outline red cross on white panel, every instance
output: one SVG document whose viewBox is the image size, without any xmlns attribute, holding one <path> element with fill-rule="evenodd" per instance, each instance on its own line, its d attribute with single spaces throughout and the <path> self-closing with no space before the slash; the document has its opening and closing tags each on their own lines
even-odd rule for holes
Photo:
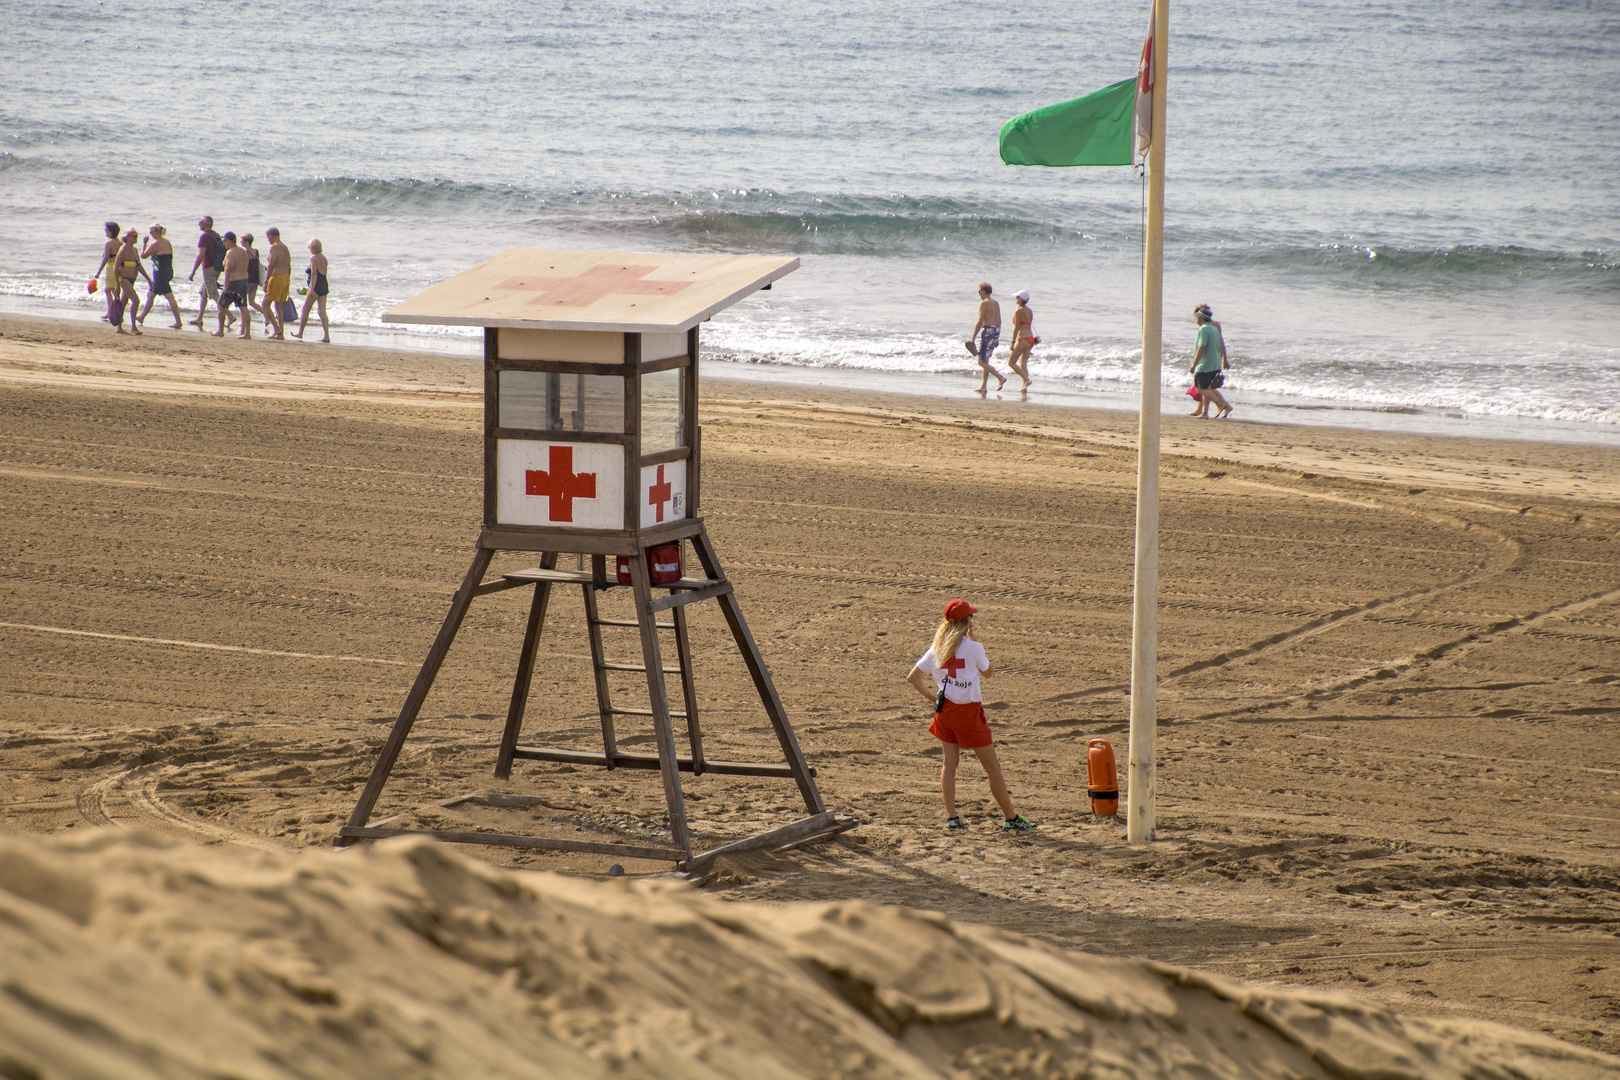
<svg viewBox="0 0 1620 1080">
<path fill-rule="evenodd" d="M 573 473 L 573 447 L 552 445 L 549 449 L 549 470 L 526 470 L 525 475 L 525 493 L 530 496 L 549 498 L 548 516 L 552 522 L 573 522 L 573 499 L 578 498 L 596 498 L 597 473 Z"/>
<path fill-rule="evenodd" d="M 671 500 L 673 493 L 672 485 L 665 478 L 665 465 L 657 466 L 656 482 L 650 486 L 648 504 L 655 508 L 655 520 L 661 523 L 665 518 L 665 512 L 664 505 Z"/>
<path fill-rule="evenodd" d="M 953 676 L 965 666 L 966 662 L 960 657 L 954 657 L 950 660 L 941 666 L 947 672 L 947 677 Z"/>
</svg>

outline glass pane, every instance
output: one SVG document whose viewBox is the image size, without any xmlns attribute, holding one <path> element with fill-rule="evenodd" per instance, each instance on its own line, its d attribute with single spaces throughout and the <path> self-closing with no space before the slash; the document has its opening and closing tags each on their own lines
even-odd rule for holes
<svg viewBox="0 0 1620 1080">
<path fill-rule="evenodd" d="M 680 368 L 642 375 L 641 380 L 641 452 L 646 455 L 682 446 L 683 422 L 681 390 L 683 372 Z"/>
<path fill-rule="evenodd" d="M 503 428 L 618 433 L 623 431 L 623 379 L 617 376 L 555 373 L 505 370 L 498 373 L 498 425 Z"/>
</svg>

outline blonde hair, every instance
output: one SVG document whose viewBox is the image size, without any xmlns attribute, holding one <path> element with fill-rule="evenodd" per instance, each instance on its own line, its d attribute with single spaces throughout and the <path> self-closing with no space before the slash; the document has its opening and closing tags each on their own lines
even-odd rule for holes
<svg viewBox="0 0 1620 1080">
<path fill-rule="evenodd" d="M 966 637 L 971 627 L 971 615 L 955 621 L 942 619 L 935 633 L 932 646 L 936 664 L 942 667 L 952 659 L 961 643 Z"/>
<path fill-rule="evenodd" d="M 154 236 L 162 237 L 166 235 L 166 230 L 161 224 L 153 223 L 150 227 L 150 231 Z"/>
<path fill-rule="evenodd" d="M 308 244 L 308 250 L 312 253 L 322 253 L 322 242 L 318 239 L 311 239 Z"/>
</svg>

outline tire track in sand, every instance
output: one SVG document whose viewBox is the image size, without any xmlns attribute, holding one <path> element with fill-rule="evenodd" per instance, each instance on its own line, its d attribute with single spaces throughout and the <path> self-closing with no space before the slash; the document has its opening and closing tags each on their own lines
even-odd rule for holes
<svg viewBox="0 0 1620 1080">
<path fill-rule="evenodd" d="M 1525 555 L 1523 544 L 1496 528 L 1430 510 L 1392 505 L 1376 499 L 1358 498 L 1241 478 L 1233 484 L 1358 507 L 1392 512 L 1418 518 L 1465 532 L 1479 532 L 1493 539 L 1511 555 L 1506 562 L 1493 565 L 1490 559 L 1474 570 L 1439 583 L 1380 598 L 1324 615 L 1301 625 L 1202 660 L 1192 662 L 1159 675 L 1160 684 L 1210 669 L 1220 667 L 1290 644 L 1336 630 L 1389 606 L 1434 598 L 1480 582 L 1523 563 Z M 1128 691 L 1129 682 L 1093 686 L 1041 699 L 1038 704 L 1053 703 Z M 1199 718 L 1212 718 L 1236 713 L 1218 713 Z"/>
<path fill-rule="evenodd" d="M 1620 601 L 1620 587 L 1596 593 L 1540 611 L 1498 622 L 1481 631 L 1473 632 L 1418 652 L 1366 668 L 1346 678 L 1296 694 L 1241 708 L 1202 714 L 1195 718 L 1200 720 L 1243 716 L 1280 706 L 1297 705 L 1356 689 L 1371 682 L 1390 679 L 1443 662 L 1452 662 L 1477 648 L 1491 644 L 1505 635 L 1530 632 L 1543 623 L 1608 603 Z"/>
<path fill-rule="evenodd" d="M 145 764 L 118 771 L 91 784 L 78 794 L 76 802 L 79 813 L 88 824 L 134 831 L 145 830 L 188 842 L 207 845 L 234 844 L 261 850 L 282 851 L 286 849 L 263 838 L 229 829 L 178 810 L 168 804 L 159 793 L 161 782 L 180 771 L 175 765 Z"/>
</svg>

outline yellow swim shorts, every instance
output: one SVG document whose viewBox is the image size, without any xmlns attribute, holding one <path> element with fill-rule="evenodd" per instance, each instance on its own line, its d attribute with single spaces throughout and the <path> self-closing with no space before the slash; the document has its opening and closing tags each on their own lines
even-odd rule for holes
<svg viewBox="0 0 1620 1080">
<path fill-rule="evenodd" d="M 290 274 L 275 274 L 268 277 L 265 288 L 267 301 L 278 303 L 288 299 Z"/>
</svg>

